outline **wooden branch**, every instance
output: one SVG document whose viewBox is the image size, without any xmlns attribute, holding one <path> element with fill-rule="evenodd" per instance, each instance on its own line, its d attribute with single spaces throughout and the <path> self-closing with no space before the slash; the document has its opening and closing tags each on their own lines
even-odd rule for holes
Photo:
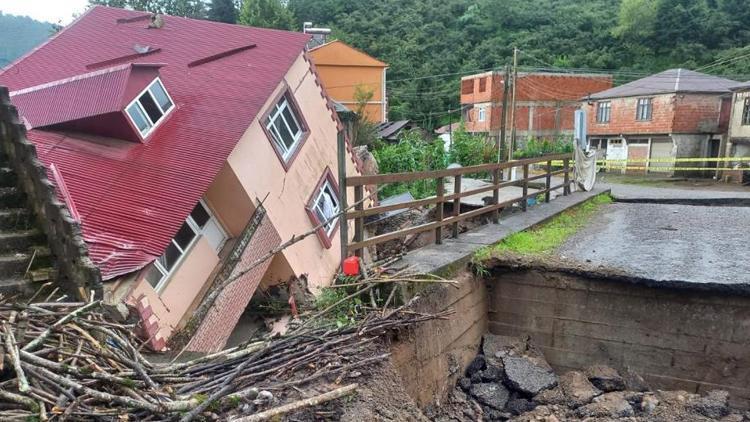
<svg viewBox="0 0 750 422">
<path fill-rule="evenodd" d="M 47 328 L 43 333 L 23 347 L 22 351 L 31 351 L 43 344 L 46 339 L 54 330 L 56 328 L 74 319 L 89 310 L 100 305 L 101 301 L 95 301 L 78 308 L 70 313 Z"/>
<path fill-rule="evenodd" d="M 267 420 L 277 416 L 285 414 L 309 407 L 316 406 L 323 403 L 340 398 L 353 393 L 358 388 L 358 384 L 352 384 L 306 399 L 294 402 L 258 413 L 253 415 L 232 419 L 233 422 L 258 422 Z"/>
<path fill-rule="evenodd" d="M 29 391 L 29 383 L 22 368 L 16 341 L 9 323 L 5 322 L 3 324 L 3 329 L 5 333 L 5 346 L 7 353 L 11 359 L 16 375 L 19 391 L 23 393 Z"/>
</svg>

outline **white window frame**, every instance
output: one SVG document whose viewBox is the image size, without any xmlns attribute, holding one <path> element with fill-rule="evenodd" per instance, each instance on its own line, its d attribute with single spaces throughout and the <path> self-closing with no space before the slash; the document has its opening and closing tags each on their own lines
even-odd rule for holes
<svg viewBox="0 0 750 422">
<path fill-rule="evenodd" d="M 153 262 L 154 266 L 162 276 L 153 288 L 157 293 L 161 293 L 168 283 L 172 276 L 177 270 L 199 239 L 203 234 L 203 230 L 193 219 L 189 214 L 185 222 L 195 235 L 184 249 L 173 238 L 170 242 L 180 251 L 180 255 L 171 269 L 167 270 L 159 261 L 163 254 Z M 226 232 L 221 225 L 219 221 L 202 198 L 199 203 L 209 215 L 209 219 L 203 227 L 207 226 L 211 220 L 214 220 L 224 239 L 220 244 L 216 251 L 218 253 L 226 242 L 227 238 Z"/>
<path fill-rule="evenodd" d="M 743 104 L 743 105 L 740 124 L 744 126 L 750 125 L 750 98 L 745 98 Z"/>
<path fill-rule="evenodd" d="M 330 179 L 326 176 L 324 183 L 320 187 L 314 200 L 311 205 L 311 209 L 319 219 L 317 212 L 320 208 L 320 214 L 324 214 L 321 207 L 321 199 L 326 187 L 328 187 L 332 195 L 332 199 L 334 203 L 333 214 L 334 216 L 340 212 L 340 205 L 337 191 L 336 190 L 331 183 Z M 336 226 L 337 220 L 335 218 L 327 222 L 328 223 L 323 226 L 326 232 L 326 236 L 330 238 Z M 327 220 L 322 220 L 318 223 L 325 223 Z"/>
<path fill-rule="evenodd" d="M 275 146 L 280 153 L 284 161 L 287 162 L 297 149 L 304 133 L 305 129 L 301 123 L 301 118 L 298 111 L 292 105 L 286 93 L 274 105 L 272 111 L 267 117 L 266 128 L 271 136 Z M 293 142 L 291 146 L 287 147 L 281 136 L 276 130 L 274 126 L 276 119 L 280 119 L 293 138 Z M 298 129 L 298 133 L 292 133 L 291 129 L 283 113 L 285 108 L 289 110 L 293 120 Z"/>
<path fill-rule="evenodd" d="M 611 116 L 611 108 L 612 106 L 611 101 L 601 101 L 597 103 L 596 122 L 599 123 L 609 123 Z"/>
<path fill-rule="evenodd" d="M 649 97 L 643 97 L 637 99 L 636 108 L 636 121 L 648 121 L 652 120 L 653 108 L 653 99 Z"/>
<path fill-rule="evenodd" d="M 486 119 L 486 108 L 483 106 L 479 107 L 478 108 L 478 122 L 484 122 Z"/>
<path fill-rule="evenodd" d="M 138 132 L 143 140 L 160 125 L 175 108 L 175 103 L 164 85 L 161 81 L 159 77 L 157 77 L 144 89 L 136 95 L 134 100 L 129 103 L 125 108 L 125 113 Z M 145 109 L 139 101 L 142 95 L 148 93 L 163 115 L 156 122 L 152 121 Z M 135 104 L 142 114 L 146 121 L 150 126 L 145 132 L 141 132 L 137 124 L 128 110 L 134 105 Z M 163 109 L 161 105 L 156 99 L 155 95 L 151 92 L 151 88 L 156 84 L 160 85 L 172 105 L 166 110 Z"/>
</svg>

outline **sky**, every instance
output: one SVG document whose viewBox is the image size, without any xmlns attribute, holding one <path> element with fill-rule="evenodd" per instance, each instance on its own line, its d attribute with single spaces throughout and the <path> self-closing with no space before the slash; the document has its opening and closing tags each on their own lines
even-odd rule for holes
<svg viewBox="0 0 750 422">
<path fill-rule="evenodd" d="M 74 19 L 74 15 L 81 14 L 86 8 L 88 4 L 88 0 L 0 0 L 0 11 L 4 14 L 9 14 L 23 16 L 28 16 L 36 20 L 54 23 L 68 24 Z"/>
</svg>

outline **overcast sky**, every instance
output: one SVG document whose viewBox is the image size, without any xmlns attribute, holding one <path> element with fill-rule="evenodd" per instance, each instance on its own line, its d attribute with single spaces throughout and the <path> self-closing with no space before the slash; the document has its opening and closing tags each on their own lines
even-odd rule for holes
<svg viewBox="0 0 750 422">
<path fill-rule="evenodd" d="M 88 4 L 88 0 L 0 0 L 0 12 L 13 15 L 28 16 L 36 20 L 66 25 L 72 21 L 75 15 L 81 14 L 86 8 Z"/>
</svg>

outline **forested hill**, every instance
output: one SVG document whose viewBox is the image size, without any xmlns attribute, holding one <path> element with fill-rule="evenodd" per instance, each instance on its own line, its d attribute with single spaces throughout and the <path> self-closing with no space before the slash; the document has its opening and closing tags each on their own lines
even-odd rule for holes
<svg viewBox="0 0 750 422">
<path fill-rule="evenodd" d="M 447 110 L 458 108 L 458 75 L 413 79 L 421 77 L 484 69 L 500 68 L 510 61 L 514 45 L 521 49 L 520 65 L 529 68 L 562 67 L 614 71 L 618 83 L 672 67 L 698 68 L 720 62 L 704 71 L 708 73 L 735 75 L 750 74 L 750 11 L 747 0 L 375 0 L 289 0 L 289 7 L 299 22 L 312 21 L 317 26 L 330 26 L 335 36 L 389 63 L 389 96 L 392 118 L 409 117 L 430 126 L 446 122 Z"/>
<path fill-rule="evenodd" d="M 4 14 L 0 11 L 0 68 L 4 67 L 20 56 L 38 45 L 48 38 L 53 32 L 53 25 L 49 23 L 40 22 L 28 17 L 17 16 Z"/>
</svg>

